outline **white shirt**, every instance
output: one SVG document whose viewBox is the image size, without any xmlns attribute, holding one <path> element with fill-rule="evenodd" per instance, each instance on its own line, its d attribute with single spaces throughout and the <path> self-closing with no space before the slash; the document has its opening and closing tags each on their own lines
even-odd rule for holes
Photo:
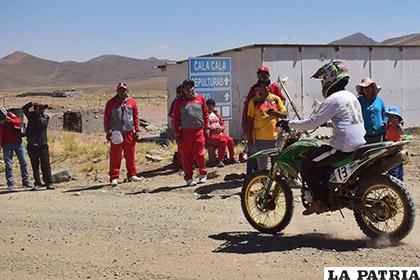
<svg viewBox="0 0 420 280">
<path fill-rule="evenodd" d="M 330 142 L 330 145 L 337 150 L 345 152 L 351 152 L 355 150 L 366 142 L 364 139 L 365 132 L 361 107 L 359 102 L 354 94 L 346 90 L 342 90 L 334 93 L 324 100 L 325 101 L 314 115 L 308 119 L 302 120 L 291 120 L 289 123 L 289 127 L 305 130 L 311 130 L 316 128 L 330 120 L 331 120 L 333 127 L 333 135 Z"/>
</svg>

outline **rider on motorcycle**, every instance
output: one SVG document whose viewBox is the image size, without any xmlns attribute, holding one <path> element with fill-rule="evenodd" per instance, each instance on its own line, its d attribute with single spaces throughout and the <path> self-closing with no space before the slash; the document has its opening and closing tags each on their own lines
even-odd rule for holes
<svg viewBox="0 0 420 280">
<path fill-rule="evenodd" d="M 329 145 L 323 145 L 317 148 L 313 148 L 306 152 L 305 158 L 302 162 L 301 174 L 303 179 L 307 184 L 313 196 L 312 204 L 303 212 L 303 216 L 322 212 L 328 208 L 326 201 L 326 194 L 322 187 L 328 183 L 330 173 L 327 167 L 333 162 L 336 162 L 346 157 L 365 143 L 364 137 L 365 133 L 361 108 L 359 103 L 355 95 L 345 89 L 349 79 L 348 70 L 341 61 L 334 60 L 318 69 L 319 70 L 311 77 L 321 79 L 322 91 L 325 101 L 314 115 L 307 119 L 301 120 L 280 120 L 280 126 L 284 128 L 289 127 L 304 130 L 312 130 L 326 123 L 331 120 L 333 128 L 333 134 Z"/>
</svg>

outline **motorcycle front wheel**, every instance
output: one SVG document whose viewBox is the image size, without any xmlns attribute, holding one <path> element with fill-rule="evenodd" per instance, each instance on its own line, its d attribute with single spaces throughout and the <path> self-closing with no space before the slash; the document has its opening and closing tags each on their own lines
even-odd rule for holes
<svg viewBox="0 0 420 280">
<path fill-rule="evenodd" d="M 290 222 L 293 212 L 293 194 L 291 189 L 287 184 L 274 180 L 271 186 L 267 201 L 263 201 L 262 194 L 265 182 L 268 180 L 268 170 L 260 171 L 253 174 L 245 180 L 241 194 L 241 205 L 244 216 L 253 228 L 263 233 L 274 234 L 283 230 Z"/>
<path fill-rule="evenodd" d="M 401 181 L 393 177 L 386 175 L 381 175 L 374 178 L 364 181 L 359 189 L 357 194 L 361 199 L 364 206 L 373 210 L 373 214 L 369 216 L 365 213 L 358 211 L 354 211 L 354 215 L 359 228 L 369 237 L 373 239 L 383 237 L 393 242 L 397 242 L 404 238 L 412 229 L 414 224 L 416 208 L 413 199 L 408 190 Z"/>
</svg>

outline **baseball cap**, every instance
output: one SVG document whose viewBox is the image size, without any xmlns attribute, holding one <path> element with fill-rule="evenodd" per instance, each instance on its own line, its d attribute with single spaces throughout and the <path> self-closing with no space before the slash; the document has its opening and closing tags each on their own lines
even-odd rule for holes
<svg viewBox="0 0 420 280">
<path fill-rule="evenodd" d="M 269 76 L 270 74 L 270 72 L 268 67 L 266 66 L 261 66 L 260 68 L 259 66 L 257 73 L 262 72 L 266 72 Z"/>
<path fill-rule="evenodd" d="M 195 82 L 194 81 L 190 79 L 187 79 L 183 81 L 182 85 L 185 86 L 193 86 L 193 87 L 195 86 Z"/>
</svg>

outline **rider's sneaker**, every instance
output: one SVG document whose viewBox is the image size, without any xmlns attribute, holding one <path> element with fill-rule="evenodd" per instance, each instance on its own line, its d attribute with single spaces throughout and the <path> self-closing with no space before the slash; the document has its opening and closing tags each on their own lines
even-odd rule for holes
<svg viewBox="0 0 420 280">
<path fill-rule="evenodd" d="M 320 213 L 324 211 L 328 208 L 322 200 L 314 200 L 312 204 L 307 209 L 302 212 L 303 215 L 310 215 L 314 213 Z"/>
<path fill-rule="evenodd" d="M 218 161 L 216 164 L 216 166 L 220 168 L 225 167 L 225 163 L 224 165 L 223 161 Z"/>
</svg>

